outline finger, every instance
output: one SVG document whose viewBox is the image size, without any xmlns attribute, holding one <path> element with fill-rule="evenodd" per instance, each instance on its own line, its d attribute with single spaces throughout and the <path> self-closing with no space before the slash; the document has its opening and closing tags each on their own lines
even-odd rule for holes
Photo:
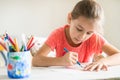
<svg viewBox="0 0 120 80">
<path fill-rule="evenodd" d="M 71 57 L 71 60 L 73 64 L 76 64 L 77 60 L 77 58 L 73 57 Z"/>
<path fill-rule="evenodd" d="M 77 63 L 76 62 L 75 60 L 72 60 L 72 63 L 73 65 Z"/>
<path fill-rule="evenodd" d="M 93 63 L 92 63 L 86 67 L 85 70 L 89 71 L 93 71 L 97 69 L 98 65 L 99 64 Z"/>
<path fill-rule="evenodd" d="M 79 58 L 75 56 L 71 56 L 72 60 L 77 61 L 78 59 Z"/>
<path fill-rule="evenodd" d="M 71 59 L 75 60 L 76 62 L 78 59 L 78 57 L 76 53 L 71 53 L 70 55 Z"/>
<path fill-rule="evenodd" d="M 89 68 L 92 66 L 92 62 L 91 64 L 85 66 L 84 70 L 86 71 L 90 69 Z"/>
<path fill-rule="evenodd" d="M 100 71 L 103 67 L 102 63 L 100 66 L 99 64 L 96 68 L 96 71 Z"/>
<path fill-rule="evenodd" d="M 107 71 L 108 70 L 108 66 L 106 65 L 105 64 L 102 68 L 102 70 Z"/>
<path fill-rule="evenodd" d="M 75 59 L 71 57 L 70 56 L 70 61 L 69 59 L 70 65 L 74 65 L 76 63 L 76 59 Z"/>
<path fill-rule="evenodd" d="M 97 70 L 95 69 L 99 66 L 96 64 L 95 64 L 91 65 L 91 67 L 87 70 L 92 71 Z"/>
<path fill-rule="evenodd" d="M 74 52 L 73 51 L 72 56 L 73 56 L 78 58 L 78 54 Z"/>
</svg>

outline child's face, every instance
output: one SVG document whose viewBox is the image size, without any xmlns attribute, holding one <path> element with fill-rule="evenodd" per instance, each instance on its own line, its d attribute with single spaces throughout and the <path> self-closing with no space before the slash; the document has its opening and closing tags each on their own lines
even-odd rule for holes
<svg viewBox="0 0 120 80">
<path fill-rule="evenodd" d="M 71 18 L 70 23 L 70 33 L 69 31 L 71 39 L 75 44 L 78 44 L 86 40 L 91 37 L 94 32 L 95 34 L 96 28 L 98 25 L 99 24 L 95 23 L 97 22 L 91 19 L 88 19 L 84 17 L 80 16 L 79 18 L 72 20 Z"/>
</svg>

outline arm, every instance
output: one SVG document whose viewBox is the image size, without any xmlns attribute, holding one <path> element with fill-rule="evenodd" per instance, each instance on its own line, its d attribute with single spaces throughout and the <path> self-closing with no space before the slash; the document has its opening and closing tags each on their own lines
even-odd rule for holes
<svg viewBox="0 0 120 80">
<path fill-rule="evenodd" d="M 100 59 L 106 57 L 102 54 L 95 54 L 93 60 L 93 62 L 100 60 Z"/>
<path fill-rule="evenodd" d="M 47 56 L 51 50 L 51 49 L 48 45 L 44 44 L 39 50 L 37 54 L 33 56 L 32 62 L 33 66 L 60 66 L 71 65 L 75 64 L 77 60 L 77 56 L 76 53 L 69 52 L 69 54 L 65 54 L 64 56 L 60 57 L 49 57 Z"/>
<path fill-rule="evenodd" d="M 94 62 L 90 64 L 85 67 L 85 70 L 91 70 L 89 71 L 98 70 L 96 71 L 103 70 L 107 70 L 107 66 L 120 65 L 120 61 L 119 63 L 120 59 L 120 51 L 116 48 L 110 44 L 109 43 L 105 43 L 103 47 L 102 46 L 102 50 L 108 55 L 108 57 L 99 59 L 99 60 Z"/>
<path fill-rule="evenodd" d="M 60 63 L 60 58 L 47 57 L 47 56 L 51 50 L 49 46 L 45 44 L 43 44 L 43 45 L 39 50 L 36 55 L 34 55 L 32 62 L 33 66 L 47 66 L 54 65 L 58 65 L 56 61 L 59 61 Z"/>
<path fill-rule="evenodd" d="M 106 43 L 102 48 L 102 50 L 109 56 L 105 58 L 107 59 L 103 60 L 106 61 L 104 63 L 109 66 L 118 65 L 120 65 L 120 61 L 119 63 L 120 59 L 120 50 L 119 50 L 110 44 L 108 43 Z"/>
</svg>

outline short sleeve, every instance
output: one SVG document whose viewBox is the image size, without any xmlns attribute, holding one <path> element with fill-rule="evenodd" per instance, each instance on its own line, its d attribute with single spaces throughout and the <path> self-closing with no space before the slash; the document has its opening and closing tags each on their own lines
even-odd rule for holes
<svg viewBox="0 0 120 80">
<path fill-rule="evenodd" d="M 98 35 L 98 42 L 97 49 L 97 53 L 102 53 L 102 49 L 103 45 L 107 42 L 103 36 L 102 35 Z"/>
<path fill-rule="evenodd" d="M 96 47 L 95 51 L 96 49 L 96 53 L 100 54 L 99 53 L 101 54 L 102 52 L 102 48 L 103 46 L 106 42 L 105 38 L 101 35 L 100 34 L 96 34 L 96 42 L 97 40 L 96 44 L 95 48 Z"/>
<path fill-rule="evenodd" d="M 55 49 L 57 42 L 58 37 L 57 32 L 55 29 L 49 36 L 45 42 L 51 49 L 53 51 Z"/>
<path fill-rule="evenodd" d="M 90 44 L 89 42 L 90 46 L 90 50 L 95 53 L 100 54 L 102 53 L 102 49 L 103 45 L 107 42 L 106 41 L 102 35 L 95 33 L 97 34 L 93 34 L 93 35 L 90 39 Z"/>
</svg>

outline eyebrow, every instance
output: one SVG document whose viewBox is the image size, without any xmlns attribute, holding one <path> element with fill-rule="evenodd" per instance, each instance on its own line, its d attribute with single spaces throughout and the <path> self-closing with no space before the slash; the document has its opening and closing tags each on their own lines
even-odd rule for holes
<svg viewBox="0 0 120 80">
<path fill-rule="evenodd" d="M 84 29 L 81 25 L 77 25 L 81 28 Z"/>
<path fill-rule="evenodd" d="M 84 29 L 81 25 L 77 25 L 81 28 Z M 87 31 L 90 32 L 95 32 L 93 31 Z"/>
</svg>

